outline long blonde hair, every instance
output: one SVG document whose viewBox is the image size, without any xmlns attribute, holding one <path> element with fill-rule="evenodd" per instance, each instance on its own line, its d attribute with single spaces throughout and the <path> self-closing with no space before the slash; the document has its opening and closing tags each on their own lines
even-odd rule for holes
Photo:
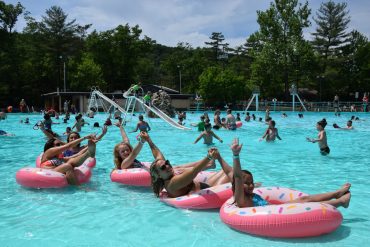
<svg viewBox="0 0 370 247">
<path fill-rule="evenodd" d="M 123 160 L 120 155 L 118 150 L 120 145 L 126 145 L 130 150 L 131 153 L 133 149 L 131 145 L 128 143 L 120 142 L 122 143 L 119 143 L 115 145 L 113 153 L 114 157 L 114 162 L 116 169 L 121 169 L 121 164 Z"/>
</svg>

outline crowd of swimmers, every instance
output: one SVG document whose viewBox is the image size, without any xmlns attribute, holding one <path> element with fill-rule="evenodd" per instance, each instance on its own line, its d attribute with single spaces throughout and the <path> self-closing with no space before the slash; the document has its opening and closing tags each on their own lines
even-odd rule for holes
<svg viewBox="0 0 370 247">
<path fill-rule="evenodd" d="M 215 146 L 210 147 L 204 157 L 198 160 L 185 164 L 174 166 L 153 141 L 149 134 L 151 130 L 148 122 L 144 121 L 144 116 L 139 114 L 137 126 L 131 132 L 141 131 L 137 136 L 137 142 L 133 145 L 127 136 L 124 124 L 118 113 L 114 123 L 105 121 L 100 135 L 90 134 L 81 137 L 79 133 L 87 122 L 83 118 L 83 114 L 76 114 L 73 127 L 67 127 L 65 133 L 59 135 L 53 131 L 52 126 L 59 123 L 52 121 L 50 112 L 45 112 L 43 120 L 35 124 L 34 128 L 42 131 L 47 138 L 41 158 L 41 168 L 51 169 L 65 174 L 69 184 L 74 185 L 78 184 L 74 168 L 81 165 L 88 157 L 95 157 L 97 143 L 102 140 L 110 125 L 116 126 L 119 130 L 122 140 L 112 147 L 113 151 L 114 169 L 145 168 L 139 159 L 140 153 L 144 145 L 148 144 L 154 160 L 151 165 L 149 171 L 152 181 L 153 192 L 156 196 L 160 196 L 164 188 L 170 197 L 176 197 L 181 196 L 220 184 L 231 182 L 236 204 L 240 207 L 262 206 L 269 203 L 252 192 L 255 187 L 253 176 L 250 171 L 241 169 L 240 158 L 242 146 L 236 137 L 230 147 L 232 154 L 233 165 L 229 165 Z M 221 111 L 215 110 L 212 126 L 208 113 L 203 114 L 200 118 L 200 122 L 193 125 L 201 132 L 194 142 L 195 145 L 201 138 L 208 145 L 213 144 L 213 137 L 222 143 L 224 141 L 213 131 L 223 128 L 229 130 L 236 130 L 236 121 L 241 121 L 240 115 L 233 116 L 231 109 L 227 109 L 225 118 L 221 118 Z M 350 200 L 350 184 L 346 183 L 339 189 L 332 192 L 302 197 L 295 202 L 324 202 L 337 207 L 341 206 L 348 207 Z M 325 129 L 327 122 L 323 119 L 318 122 L 316 127 L 319 133 L 317 138 L 307 138 L 308 142 L 318 143 L 321 152 L 324 156 L 330 153 Z M 275 121 L 271 117 L 267 108 L 264 121 L 267 127 L 260 139 L 271 142 L 277 139 L 281 140 Z M 206 183 L 193 180 L 201 170 L 214 168 L 217 160 L 222 169 L 211 176 Z M 244 121 L 249 122 L 258 118 L 253 114 L 246 113 Z M 348 120 L 347 129 L 353 129 L 352 120 Z M 67 113 L 64 117 L 68 121 L 70 117 Z M 283 113 L 281 117 L 286 118 L 287 114 Z M 187 118 L 183 112 L 181 118 Z M 87 144 L 81 145 L 87 139 Z M 263 122 L 261 117 L 258 121 Z M 28 124 L 30 119 L 26 119 Z M 65 135 L 66 139 L 61 138 Z"/>
</svg>

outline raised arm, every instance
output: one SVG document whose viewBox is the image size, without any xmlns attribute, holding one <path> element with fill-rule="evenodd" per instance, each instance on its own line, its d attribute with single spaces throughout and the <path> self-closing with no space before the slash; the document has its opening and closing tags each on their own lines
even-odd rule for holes
<svg viewBox="0 0 370 247">
<path fill-rule="evenodd" d="M 96 137 L 97 141 L 100 141 L 107 132 L 107 125 L 104 125 L 102 129 L 102 133 L 98 136 Z"/>
<path fill-rule="evenodd" d="M 42 158 L 43 160 L 47 160 L 52 158 L 70 148 L 76 146 L 76 145 L 84 140 L 90 140 L 95 139 L 95 135 L 91 134 L 86 136 L 75 140 L 64 144 L 64 145 L 53 147 L 47 150 L 44 154 Z"/>
<path fill-rule="evenodd" d="M 222 139 L 219 137 L 212 131 L 212 135 L 222 143 L 223 143 Z"/>
<path fill-rule="evenodd" d="M 231 182 L 233 179 L 233 169 L 222 157 L 217 149 L 214 150 L 216 150 L 215 157 L 217 159 L 221 166 L 223 170 L 230 180 Z"/>
<path fill-rule="evenodd" d="M 241 168 L 239 155 L 242 148 L 242 143 L 240 146 L 239 143 L 239 139 L 235 138 L 232 143 L 231 148 L 233 155 L 233 159 L 234 181 L 234 188 L 235 186 L 234 197 L 235 201 L 238 207 L 251 207 L 253 206 L 253 202 L 252 200 L 248 200 L 244 191 L 243 176 L 243 174 Z"/>
<path fill-rule="evenodd" d="M 119 121 L 114 124 L 114 125 L 118 127 L 119 127 L 122 139 L 124 143 L 128 143 L 129 144 L 130 142 L 128 137 L 126 133 L 124 128 L 123 127 L 120 121 Z"/>
<path fill-rule="evenodd" d="M 126 169 L 130 167 L 134 161 L 141 150 L 145 142 L 145 140 L 141 139 L 139 141 L 127 158 L 124 159 L 121 163 L 121 169 Z"/>
<path fill-rule="evenodd" d="M 141 132 L 140 135 L 141 139 L 144 139 L 149 145 L 151 149 L 154 159 L 161 159 L 165 160 L 164 156 L 157 146 L 155 145 L 149 136 L 148 133 L 145 132 Z"/>
<path fill-rule="evenodd" d="M 182 173 L 171 178 L 166 188 L 170 191 L 175 191 L 180 189 L 190 184 L 200 171 L 201 171 L 206 167 L 210 160 L 214 159 L 215 151 L 216 150 L 210 150 L 208 155 L 206 156 L 208 157 L 203 158 L 199 164 L 191 168 L 187 169 Z"/>
</svg>

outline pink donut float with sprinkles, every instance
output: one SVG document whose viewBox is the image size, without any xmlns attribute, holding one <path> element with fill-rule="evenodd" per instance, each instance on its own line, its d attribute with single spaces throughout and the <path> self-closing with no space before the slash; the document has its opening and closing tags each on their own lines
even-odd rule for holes
<svg viewBox="0 0 370 247">
<path fill-rule="evenodd" d="M 33 167 L 25 167 L 16 172 L 16 179 L 17 183 L 25 187 L 38 188 L 60 188 L 65 187 L 69 185 L 67 181 L 66 176 L 62 173 L 54 171 L 50 169 L 37 168 Z M 83 164 L 79 166 L 74 169 L 79 183 L 87 183 L 90 179 L 92 174 L 91 167 L 94 167 L 96 162 L 95 158 L 87 158 Z"/>
<path fill-rule="evenodd" d="M 222 206 L 220 210 L 220 216 L 222 221 L 230 227 L 239 231 L 261 236 L 283 238 L 311 237 L 329 233 L 335 230 L 341 225 L 343 218 L 340 212 L 333 206 L 327 204 L 315 202 L 303 203 L 287 203 L 307 194 L 292 189 L 279 187 L 262 187 L 254 189 L 254 192 L 273 205 L 261 206 L 255 207 L 239 208 L 235 205 L 233 197 L 226 201 Z"/>
<path fill-rule="evenodd" d="M 193 192 L 181 197 L 171 198 L 167 196 L 166 192 L 162 193 L 160 200 L 170 205 L 178 208 L 195 209 L 207 209 L 220 208 L 224 202 L 232 196 L 231 182 L 225 184 L 219 185 L 204 189 L 197 192 Z"/>
</svg>

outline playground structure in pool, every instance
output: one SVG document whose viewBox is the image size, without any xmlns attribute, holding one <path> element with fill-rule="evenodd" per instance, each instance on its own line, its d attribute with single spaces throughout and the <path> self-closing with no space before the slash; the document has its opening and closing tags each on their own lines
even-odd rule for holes
<svg viewBox="0 0 370 247">
<path fill-rule="evenodd" d="M 100 106 L 105 112 L 109 113 L 117 109 L 122 113 L 123 122 L 127 122 L 131 121 L 137 104 L 147 116 L 150 111 L 171 126 L 178 129 L 185 130 L 190 130 L 190 128 L 184 126 L 178 123 L 173 119 L 158 108 L 151 104 L 146 104 L 143 98 L 138 96 L 139 95 L 134 92 L 134 86 L 128 89 L 122 96 L 126 99 L 124 107 L 121 107 L 116 101 L 109 98 L 102 93 L 97 87 L 93 87 L 91 93 L 89 101 L 88 109 L 97 112 Z M 140 87 L 138 91 L 144 92 L 142 91 L 144 90 Z"/>
<path fill-rule="evenodd" d="M 121 112 L 123 121 L 126 122 L 130 122 L 134 114 L 137 104 L 138 104 L 142 111 L 147 115 L 151 112 L 160 118 L 165 122 L 171 126 L 178 129 L 185 130 L 190 130 L 190 128 L 184 126 L 178 123 L 173 119 L 158 108 L 152 104 L 147 104 L 143 98 L 139 96 L 138 92 L 140 92 L 140 95 L 144 95 L 143 88 L 133 88 L 138 86 L 132 86 L 122 95 L 126 100 L 124 106 L 120 106 L 115 100 L 108 97 L 101 92 L 98 87 L 93 87 L 91 91 L 89 102 L 88 109 L 97 112 L 100 106 L 105 112 L 110 113 L 116 109 Z M 258 111 L 259 99 L 260 92 L 258 88 L 252 91 L 252 96 L 247 105 L 245 111 L 246 113 L 253 102 L 255 100 L 256 109 L 254 110 Z M 303 109 L 307 111 L 306 107 L 300 98 L 297 92 L 296 86 L 292 85 L 291 89 L 292 101 L 292 111 L 294 111 L 295 105 L 295 99 L 298 99 Z M 197 106 L 197 112 L 202 100 L 200 96 L 196 96 Z M 274 99 L 274 110 L 276 105 L 276 99 Z"/>
</svg>

